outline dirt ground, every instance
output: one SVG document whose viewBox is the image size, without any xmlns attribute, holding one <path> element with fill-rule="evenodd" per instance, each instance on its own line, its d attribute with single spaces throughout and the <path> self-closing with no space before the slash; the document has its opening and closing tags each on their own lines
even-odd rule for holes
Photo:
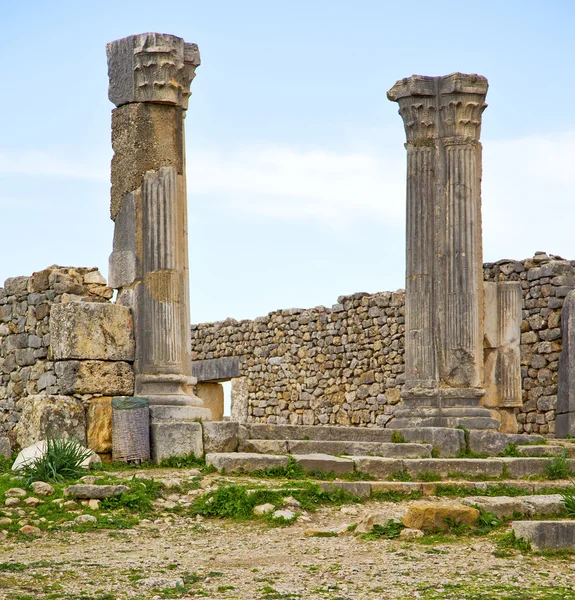
<svg viewBox="0 0 575 600">
<path fill-rule="evenodd" d="M 58 598 L 90 600 L 185 598 L 272 600 L 318 599 L 331 600 L 403 599 L 434 599 L 445 598 L 475 600 L 498 598 L 516 600 L 575 598 L 575 556 L 552 557 L 498 551 L 496 536 L 457 538 L 430 543 L 422 540 L 366 540 L 350 533 L 335 537 L 313 537 L 304 533 L 306 529 L 331 527 L 354 523 L 370 512 L 385 510 L 391 516 L 401 516 L 406 504 L 370 502 L 359 506 L 339 508 L 322 508 L 309 515 L 311 521 L 297 522 L 288 527 L 272 527 L 260 522 L 239 523 L 221 520 L 169 517 L 160 522 L 143 522 L 132 530 L 79 532 L 68 531 L 50 532 L 26 541 L 7 539 L 0 547 L 0 598 L 19 600 Z M 145 580 L 149 578 L 183 578 L 184 587 L 161 590 L 165 583 Z"/>
</svg>

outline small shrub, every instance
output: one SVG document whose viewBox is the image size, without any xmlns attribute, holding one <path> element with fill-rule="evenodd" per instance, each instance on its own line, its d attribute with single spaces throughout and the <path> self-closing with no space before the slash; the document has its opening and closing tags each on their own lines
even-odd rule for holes
<svg viewBox="0 0 575 600">
<path fill-rule="evenodd" d="M 395 429 L 392 433 L 391 440 L 392 443 L 406 443 L 406 439 L 405 438 L 401 433 L 400 431 L 396 430 Z"/>
<path fill-rule="evenodd" d="M 273 467 L 259 470 L 249 473 L 250 477 L 265 478 L 275 478 L 295 480 L 305 479 L 308 475 L 305 470 L 304 467 L 297 463 L 293 457 L 289 457 L 288 465 L 284 467 Z M 322 473 L 320 477 L 315 477 L 321 479 L 327 479 L 326 475 Z M 320 473 L 317 471 L 316 475 Z"/>
<path fill-rule="evenodd" d="M 562 494 L 564 507 L 566 515 L 570 518 L 575 518 L 575 489 L 573 488 L 560 493 Z"/>
<path fill-rule="evenodd" d="M 83 447 L 77 441 L 70 439 L 54 438 L 47 440 L 47 446 L 45 454 L 41 457 L 33 461 L 29 461 L 23 465 L 19 472 L 26 480 L 27 484 L 38 481 L 61 483 L 79 478 L 84 471 L 81 466 L 84 461 L 92 455 L 91 451 Z"/>
<path fill-rule="evenodd" d="M 506 447 L 503 453 L 502 452 L 502 456 L 507 457 L 520 457 L 522 456 L 520 452 L 518 450 L 516 444 L 512 443 L 511 443 L 506 446 Z"/>
<path fill-rule="evenodd" d="M 408 482 L 412 481 L 412 478 L 407 469 L 404 469 L 401 471 L 396 472 L 391 475 L 387 478 L 391 481 L 395 481 Z"/>
<path fill-rule="evenodd" d="M 197 457 L 193 454 L 170 457 L 161 461 L 159 465 L 154 465 L 155 467 L 166 468 L 205 468 L 205 459 L 202 457 Z"/>
<path fill-rule="evenodd" d="M 498 545 L 500 549 L 514 549 L 518 550 L 522 553 L 527 553 L 531 551 L 531 546 L 530 542 L 522 538 L 517 538 L 513 530 L 507 534 L 503 535 L 499 540 Z"/>
<path fill-rule="evenodd" d="M 397 539 L 402 531 L 405 527 L 402 523 L 391 519 L 384 525 L 375 524 L 370 532 L 363 535 L 363 538 L 369 540 L 376 540 L 381 538 L 390 539 Z"/>
<path fill-rule="evenodd" d="M 571 471 L 567 460 L 567 456 L 565 453 L 562 455 L 554 458 L 547 462 L 545 470 L 547 478 L 552 480 L 563 479 L 567 479 L 571 475 Z"/>
</svg>

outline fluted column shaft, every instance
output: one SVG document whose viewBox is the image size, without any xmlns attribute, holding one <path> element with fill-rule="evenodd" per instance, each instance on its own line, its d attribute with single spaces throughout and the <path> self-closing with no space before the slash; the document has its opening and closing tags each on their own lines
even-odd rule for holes
<svg viewBox="0 0 575 600">
<path fill-rule="evenodd" d="M 443 397 L 478 397 L 482 396 L 483 362 L 483 309 L 481 219 L 481 145 L 479 141 L 481 121 L 487 87 L 487 80 L 481 76 L 456 73 L 445 77 L 429 77 L 415 76 L 399 81 L 388 93 L 389 99 L 397 102 L 406 129 L 407 167 L 406 339 L 405 344 L 406 378 L 403 397 L 432 396 L 437 392 Z"/>
</svg>

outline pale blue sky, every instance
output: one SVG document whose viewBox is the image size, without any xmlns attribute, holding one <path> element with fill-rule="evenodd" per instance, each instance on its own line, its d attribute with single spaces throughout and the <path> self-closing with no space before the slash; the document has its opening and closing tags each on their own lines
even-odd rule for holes
<svg viewBox="0 0 575 600">
<path fill-rule="evenodd" d="M 199 44 L 203 62 L 194 81 L 187 122 L 192 321 L 254 317 L 278 308 L 332 305 L 338 295 L 403 287 L 405 176 L 402 120 L 384 94 L 398 79 L 413 74 L 440 75 L 459 70 L 484 74 L 490 82 L 482 136 L 484 144 L 484 259 L 523 258 L 541 249 L 575 259 L 575 116 L 570 104 L 575 94 L 575 4 L 572 0 L 455 2 L 359 0 L 153 2 L 149 1 L 33 1 L 22 3 L 0 0 L 3 28 L 1 48 L 4 57 L 0 103 L 0 281 L 53 265 L 98 266 L 106 273 L 113 228 L 109 216 L 110 104 L 107 98 L 105 42 L 146 30 L 172 33 Z"/>
</svg>

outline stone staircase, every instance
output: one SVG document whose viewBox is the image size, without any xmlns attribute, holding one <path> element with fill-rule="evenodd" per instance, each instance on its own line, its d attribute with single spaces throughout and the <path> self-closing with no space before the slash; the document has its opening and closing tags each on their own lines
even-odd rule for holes
<svg viewBox="0 0 575 600">
<path fill-rule="evenodd" d="M 207 463 L 227 472 L 247 472 L 270 468 L 287 466 L 290 456 L 307 471 L 319 471 L 340 476 L 362 473 L 381 481 L 403 476 L 408 482 L 429 481 L 436 479 L 487 480 L 518 479 L 535 476 L 545 477 L 548 463 L 559 456 L 567 456 L 569 468 L 575 471 L 575 444 L 565 440 L 546 441 L 542 436 L 505 434 L 490 430 L 470 430 L 435 427 L 408 428 L 399 430 L 325 426 L 270 425 L 264 424 L 241 424 L 233 422 L 212 422 L 203 424 L 204 442 Z M 505 456 L 505 451 L 509 452 L 510 444 L 514 451 L 512 456 Z"/>
</svg>

